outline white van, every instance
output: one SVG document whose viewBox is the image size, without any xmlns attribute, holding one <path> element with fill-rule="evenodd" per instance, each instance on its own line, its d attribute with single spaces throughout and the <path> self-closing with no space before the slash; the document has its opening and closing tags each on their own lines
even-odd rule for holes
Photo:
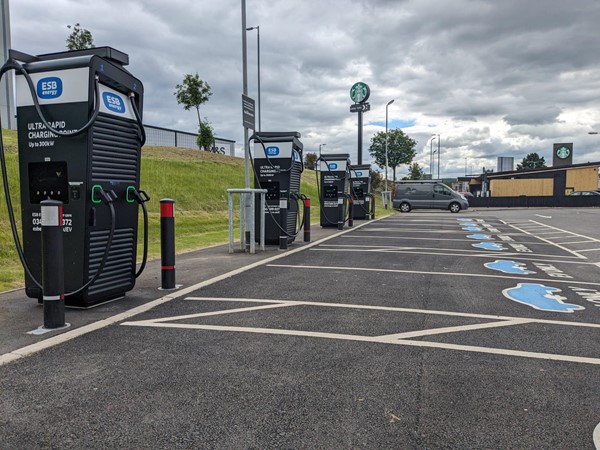
<svg viewBox="0 0 600 450">
<path fill-rule="evenodd" d="M 449 210 L 453 213 L 457 213 L 462 209 L 466 210 L 469 206 L 467 199 L 461 194 L 453 190 L 440 182 L 425 180 L 413 180 L 409 181 L 400 181 L 396 183 L 395 194 L 393 200 L 393 208 L 407 213 L 413 209 L 440 209 Z"/>
</svg>

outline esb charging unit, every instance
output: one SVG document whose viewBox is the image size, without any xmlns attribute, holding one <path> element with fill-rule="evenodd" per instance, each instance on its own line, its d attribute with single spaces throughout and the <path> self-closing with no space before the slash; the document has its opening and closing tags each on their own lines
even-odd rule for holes
<svg viewBox="0 0 600 450">
<path fill-rule="evenodd" d="M 353 201 L 353 219 L 365 219 L 370 218 L 371 212 L 371 195 L 370 197 L 371 188 L 370 165 L 352 165 L 350 168 L 350 191 Z"/>
<path fill-rule="evenodd" d="M 258 189 L 267 189 L 264 220 L 265 226 L 265 243 L 271 245 L 280 244 L 280 237 L 287 237 L 287 243 L 293 242 L 298 231 L 296 226 L 298 218 L 298 200 L 300 193 L 300 181 L 303 170 L 303 143 L 299 140 L 302 135 L 298 132 L 255 132 L 254 137 L 254 186 Z M 256 201 L 255 227 L 260 227 L 260 213 L 259 202 Z"/>
<path fill-rule="evenodd" d="M 348 202 L 349 174 L 350 163 L 349 154 L 322 154 L 319 159 L 320 181 L 320 225 L 323 227 L 336 227 L 340 228 L 340 219 L 342 227 L 346 219 L 347 207 Z"/>
<path fill-rule="evenodd" d="M 24 75 L 16 73 L 18 143 L 24 256 L 34 277 L 41 280 L 41 226 L 40 201 L 50 199 L 63 202 L 63 216 L 65 293 L 76 291 L 95 275 L 104 255 L 112 222 L 109 208 L 102 202 L 101 191 L 114 191 L 115 232 L 102 273 L 91 286 L 79 293 L 65 298 L 65 305 L 84 308 L 122 296 L 134 287 L 139 206 L 134 197 L 140 181 L 140 129 L 143 94 L 143 84 L 122 66 L 128 64 L 128 55 L 108 47 L 32 56 L 19 54 L 34 84 L 42 113 L 51 127 L 60 131 L 79 130 L 89 121 L 99 101 L 99 112 L 96 120 L 88 130 L 76 136 L 59 136 L 49 131 L 41 121 Z M 42 291 L 26 276 L 26 294 L 41 301 Z M 132 101 L 138 109 L 133 110 Z"/>
</svg>

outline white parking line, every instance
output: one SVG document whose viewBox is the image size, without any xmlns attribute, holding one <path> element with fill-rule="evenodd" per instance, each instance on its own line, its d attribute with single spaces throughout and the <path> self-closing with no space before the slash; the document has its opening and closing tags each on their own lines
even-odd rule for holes
<svg viewBox="0 0 600 450">
<path fill-rule="evenodd" d="M 286 268 L 316 270 L 324 271 L 328 270 L 349 271 L 388 273 L 407 274 L 437 276 L 448 276 L 452 277 L 458 276 L 463 277 L 484 278 L 488 279 L 492 278 L 516 280 L 521 280 L 547 282 L 550 281 L 546 278 L 522 277 L 515 277 L 506 275 L 484 274 L 463 273 L 410 270 L 392 269 L 361 267 L 329 266 L 304 265 L 268 264 L 267 267 L 273 267 Z M 572 279 L 567 280 L 557 279 L 551 279 L 552 283 L 575 284 L 579 285 L 600 286 L 600 283 L 580 281 L 576 281 Z"/>
</svg>

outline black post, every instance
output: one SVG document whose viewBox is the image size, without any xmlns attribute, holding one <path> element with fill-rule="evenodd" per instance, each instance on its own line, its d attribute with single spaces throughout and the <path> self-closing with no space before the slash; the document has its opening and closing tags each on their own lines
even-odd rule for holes
<svg viewBox="0 0 600 450">
<path fill-rule="evenodd" d="M 160 199 L 161 223 L 161 289 L 175 289 L 175 234 L 174 211 L 174 205 L 175 201 L 171 199 Z"/>
<path fill-rule="evenodd" d="M 348 225 L 349 227 L 353 227 L 353 207 L 354 207 L 353 203 L 353 199 L 351 195 L 349 195 L 348 200 L 348 212 L 349 216 L 348 221 Z"/>
<path fill-rule="evenodd" d="M 344 217 L 344 204 L 345 200 L 342 198 L 338 198 L 338 230 L 343 230 L 345 220 Z"/>
<path fill-rule="evenodd" d="M 64 291 L 64 259 L 63 236 L 63 202 L 55 200 L 46 200 L 41 202 L 41 223 L 42 275 L 44 328 L 51 329 L 65 326 Z"/>
<path fill-rule="evenodd" d="M 363 109 L 361 104 L 361 108 L 358 112 L 358 150 L 357 155 L 358 165 L 362 165 L 362 147 L 363 119 Z"/>
<path fill-rule="evenodd" d="M 371 204 L 370 207 L 370 217 L 371 219 L 375 219 L 375 205 L 376 207 L 375 197 L 374 195 L 370 195 Z"/>
<path fill-rule="evenodd" d="M 306 198 L 303 200 L 304 208 L 304 242 L 310 242 L 310 232 L 311 234 L 310 225 L 310 198 Z"/>
<path fill-rule="evenodd" d="M 287 214 L 283 214 L 285 210 L 287 213 L 287 208 L 281 208 L 281 199 L 280 201 L 279 217 L 280 235 L 280 247 L 279 245 L 280 250 L 284 250 L 288 248 L 288 236 L 284 230 L 287 230 Z"/>
</svg>

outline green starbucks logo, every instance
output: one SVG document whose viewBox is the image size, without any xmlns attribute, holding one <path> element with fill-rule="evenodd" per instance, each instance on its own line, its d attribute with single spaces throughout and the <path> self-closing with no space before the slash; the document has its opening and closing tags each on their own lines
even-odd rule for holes
<svg viewBox="0 0 600 450">
<path fill-rule="evenodd" d="M 352 100 L 356 103 L 363 103 L 369 98 L 370 94 L 370 89 L 366 83 L 360 82 L 356 82 L 352 87 L 350 91 L 350 96 Z"/>
<path fill-rule="evenodd" d="M 565 159 L 569 157 L 571 152 L 569 148 L 565 146 L 561 146 L 556 150 L 556 154 L 558 158 L 563 159 Z"/>
</svg>

